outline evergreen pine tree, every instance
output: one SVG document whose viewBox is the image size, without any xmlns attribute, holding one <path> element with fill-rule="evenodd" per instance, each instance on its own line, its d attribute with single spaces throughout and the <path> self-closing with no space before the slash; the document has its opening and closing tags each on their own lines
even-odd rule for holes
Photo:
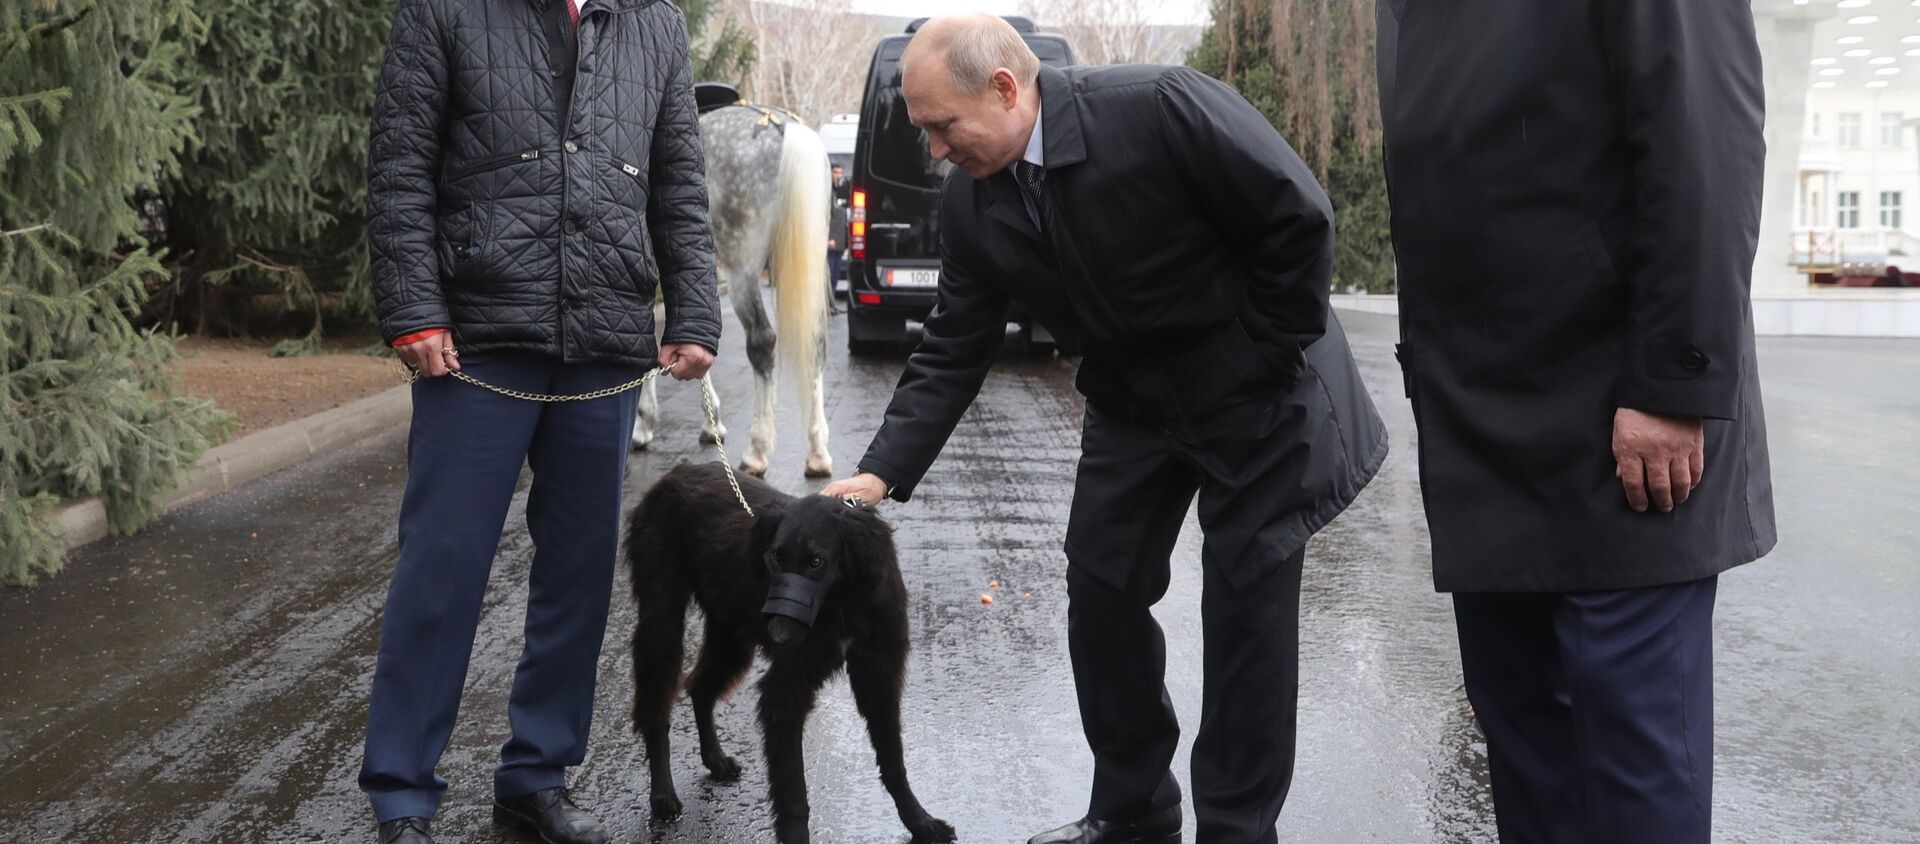
<svg viewBox="0 0 1920 844">
<path fill-rule="evenodd" d="M 193 143 L 163 190 L 168 210 L 168 244 L 180 259 L 180 282 L 150 304 L 149 315 L 159 323 L 188 326 L 196 333 L 243 333 L 276 325 L 275 312 L 296 316 L 307 337 L 280 345 L 281 353 L 313 350 L 320 336 L 322 314 L 341 313 L 365 321 L 371 318 L 370 273 L 365 236 L 366 150 L 374 84 L 393 14 L 393 0 L 195 0 L 192 8 L 205 25 L 182 87 L 197 108 Z"/>
<path fill-rule="evenodd" d="M 1187 61 L 1192 67 L 1229 83 L 1269 118 L 1312 168 L 1329 195 L 1336 213 L 1334 288 L 1339 292 L 1352 285 L 1371 292 L 1392 291 L 1394 276 L 1375 70 L 1375 0 L 1214 0 L 1211 23 Z"/>
<path fill-rule="evenodd" d="M 757 47 L 749 32 L 731 15 L 723 15 L 718 32 L 708 32 L 707 27 L 720 0 L 686 0 L 681 5 L 688 24 L 693 56 L 693 75 L 696 82 L 721 80 L 740 87 L 750 78 L 757 59 Z"/>
<path fill-rule="evenodd" d="M 114 532 L 128 532 L 154 517 L 158 499 L 226 428 L 227 418 L 207 402 L 177 395 L 174 336 L 135 329 L 128 315 L 168 274 L 146 243 L 134 198 L 177 168 L 176 156 L 191 135 L 192 104 L 175 90 L 186 41 L 197 23 L 182 0 L 34 0 L 29 7 L 0 16 L 0 582 L 20 584 L 59 568 L 63 545 L 44 522 L 45 510 L 56 498 L 101 495 Z"/>
</svg>

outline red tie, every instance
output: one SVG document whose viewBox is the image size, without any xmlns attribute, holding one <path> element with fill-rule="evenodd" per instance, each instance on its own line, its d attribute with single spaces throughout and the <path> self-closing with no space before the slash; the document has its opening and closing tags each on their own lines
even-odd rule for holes
<svg viewBox="0 0 1920 844">
<path fill-rule="evenodd" d="M 578 28 L 580 15 L 579 9 L 576 0 L 567 0 L 569 12 L 576 32 Z"/>
</svg>

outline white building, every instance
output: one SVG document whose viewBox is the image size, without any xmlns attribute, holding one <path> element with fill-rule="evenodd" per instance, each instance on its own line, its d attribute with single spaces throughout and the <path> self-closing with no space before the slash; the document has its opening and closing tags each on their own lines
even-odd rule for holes
<svg viewBox="0 0 1920 844">
<path fill-rule="evenodd" d="M 1754 329 L 1762 335 L 1824 335 L 1920 338 L 1920 288 L 1814 287 L 1808 270 L 1848 262 L 1877 265 L 1891 261 L 1907 271 L 1920 271 L 1920 0 L 1751 0 L 1763 62 L 1767 117 L 1764 197 L 1752 283 Z M 1397 301 L 1390 297 L 1343 294 L 1337 298 L 1341 308 L 1397 314 Z"/>
<path fill-rule="evenodd" d="M 1847 263 L 1905 263 L 1909 269 L 1920 270 L 1920 159 L 1914 126 L 1920 125 L 1920 7 L 1903 0 L 1846 0 L 1837 4 L 1839 14 L 1815 27 L 1799 163 L 1791 250 L 1793 264 L 1812 267 L 1832 267 Z M 1872 17 L 1872 23 L 1848 23 Z"/>
<path fill-rule="evenodd" d="M 1920 145 L 1907 121 L 1920 117 L 1920 0 L 1752 0 L 1764 64 L 1768 119 L 1765 194 L 1752 284 L 1754 324 L 1758 333 L 1920 337 L 1920 289 L 1813 287 L 1808 269 L 1844 263 L 1908 262 L 1902 269 L 1920 269 Z"/>
</svg>

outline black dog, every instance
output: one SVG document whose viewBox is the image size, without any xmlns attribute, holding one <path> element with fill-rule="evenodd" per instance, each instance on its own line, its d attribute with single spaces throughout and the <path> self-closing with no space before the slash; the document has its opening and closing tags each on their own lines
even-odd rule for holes
<svg viewBox="0 0 1920 844">
<path fill-rule="evenodd" d="M 639 619 L 632 643 L 635 682 L 634 727 L 643 737 L 651 769 L 651 806 L 656 821 L 676 818 L 682 809 L 669 764 L 669 716 L 680 682 L 688 598 L 697 601 L 706 616 L 704 642 L 686 686 L 694 711 L 704 764 L 715 779 L 732 780 L 740 766 L 723 752 L 714 728 L 713 709 L 749 668 L 757 647 L 771 664 L 758 684 L 759 706 L 777 838 L 783 844 L 809 841 L 809 811 L 802 755 L 802 732 L 820 686 L 845 665 L 858 709 L 867 723 L 883 783 L 915 842 L 954 841 L 952 826 L 929 815 L 910 790 L 903 760 L 900 707 L 909 643 L 907 599 L 889 527 L 870 509 L 819 496 L 790 497 L 751 477 L 739 478 L 756 515 L 750 518 L 737 503 L 720 463 L 677 467 L 654 485 L 631 516 L 627 550 Z"/>
</svg>

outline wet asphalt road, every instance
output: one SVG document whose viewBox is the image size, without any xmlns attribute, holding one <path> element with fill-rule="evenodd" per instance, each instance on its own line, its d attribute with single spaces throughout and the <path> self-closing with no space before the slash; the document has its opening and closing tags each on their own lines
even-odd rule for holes
<svg viewBox="0 0 1920 844">
<path fill-rule="evenodd" d="M 85 548 L 45 586 L 0 593 L 0 841 L 151 842 L 321 842 L 370 840 L 370 813 L 354 784 L 379 613 L 395 553 L 393 521 L 404 479 L 402 432 L 396 431 L 178 512 L 142 534 Z M 1920 841 L 1920 457 L 1920 342 L 1795 339 L 1761 343 L 1783 543 L 1769 559 L 1723 578 L 1718 607 L 1716 838 L 1723 841 Z M 889 505 L 913 602 L 915 646 L 905 704 L 907 763 L 920 798 L 971 842 L 1012 842 L 1081 814 L 1090 775 L 1068 673 L 1061 542 L 1076 454 L 1079 406 L 1068 363 L 1007 356 L 914 503 Z M 1395 450 L 1375 483 L 1310 549 L 1303 592 L 1300 755 L 1281 838 L 1301 842 L 1492 841 L 1483 748 L 1464 705 L 1448 599 L 1431 591 L 1408 408 L 1399 394 L 1389 318 L 1345 315 L 1363 371 L 1392 429 Z M 768 841 L 763 777 L 748 688 L 720 710 L 721 734 L 747 770 L 737 785 L 705 782 L 685 705 L 676 710 L 675 765 L 688 814 L 672 826 L 647 823 L 644 754 L 623 720 L 631 695 L 624 648 L 634 620 L 623 576 L 616 590 L 591 754 L 573 784 L 621 842 Z M 445 842 L 520 841 L 491 827 L 486 805 L 520 634 L 530 550 L 520 500 L 508 520 L 457 729 L 440 770 L 452 781 L 439 824 Z M 904 842 L 843 680 L 824 693 L 806 738 L 816 841 Z M 836 333 L 827 393 L 835 456 L 844 473 L 866 446 L 897 374 L 900 361 L 850 361 Z M 1190 520 L 1159 615 L 1168 631 L 1171 693 L 1190 732 L 1199 706 L 1198 532 Z M 664 435 L 630 465 L 630 497 L 675 464 L 713 457 L 697 440 L 697 392 L 663 387 Z M 750 382 L 736 329 L 715 372 L 732 431 L 747 431 Z M 802 479 L 799 422 L 785 413 L 771 481 L 793 493 L 819 487 Z"/>
</svg>

